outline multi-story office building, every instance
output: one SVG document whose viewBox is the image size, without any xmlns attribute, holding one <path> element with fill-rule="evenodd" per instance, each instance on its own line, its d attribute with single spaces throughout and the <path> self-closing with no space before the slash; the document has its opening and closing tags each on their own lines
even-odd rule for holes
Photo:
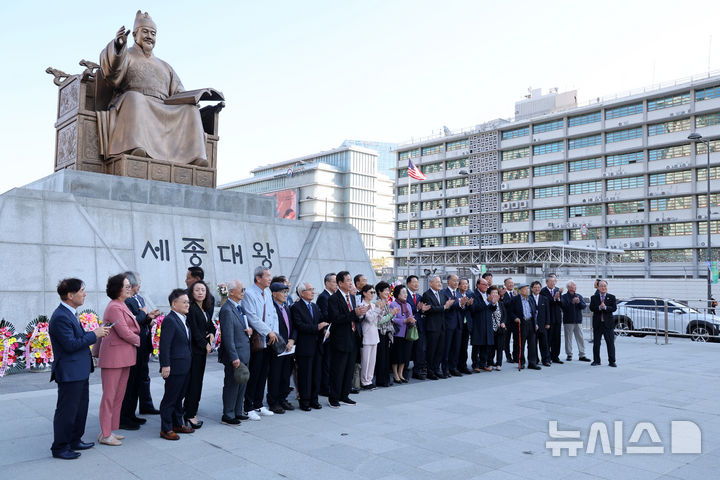
<svg viewBox="0 0 720 480">
<path fill-rule="evenodd" d="M 397 144 L 393 143 L 359 140 L 351 140 L 349 139 L 342 142 L 341 147 L 353 145 L 360 146 L 377 151 L 378 155 L 378 169 L 379 173 L 385 174 L 391 179 L 395 179 L 395 174 L 396 156 L 395 151 L 397 148 Z"/>
<path fill-rule="evenodd" d="M 393 183 L 386 175 L 378 173 L 378 151 L 360 146 L 346 145 L 332 150 L 259 167 L 252 170 L 252 177 L 223 185 L 218 188 L 253 193 L 276 194 L 288 204 L 282 211 L 293 211 L 291 218 L 310 221 L 344 222 L 354 226 L 359 232 L 370 259 L 392 258 L 394 213 L 392 209 Z"/>
<path fill-rule="evenodd" d="M 612 256 L 615 261 L 602 269 L 604 275 L 620 277 L 702 277 L 707 275 L 706 256 L 707 227 L 707 146 L 687 139 L 690 132 L 699 132 L 710 145 L 711 208 L 720 204 L 720 95 L 720 76 L 706 76 L 642 93 L 577 106 L 573 92 L 540 96 L 538 91 L 516 105 L 516 120 L 496 120 L 462 133 L 400 146 L 397 151 L 396 210 L 396 265 L 404 266 L 407 252 L 407 224 L 410 220 L 410 255 L 436 250 L 478 250 L 478 229 L 482 230 L 481 245 L 488 250 L 515 249 L 541 245 L 561 245 L 583 249 L 604 249 L 622 249 L 624 253 Z M 422 182 L 411 180 L 411 209 L 408 213 L 407 160 L 411 159 L 428 177 Z M 720 217 L 711 221 L 712 245 L 720 246 Z M 716 260 L 720 249 L 712 251 Z M 592 265 L 584 273 L 593 274 Z"/>
</svg>

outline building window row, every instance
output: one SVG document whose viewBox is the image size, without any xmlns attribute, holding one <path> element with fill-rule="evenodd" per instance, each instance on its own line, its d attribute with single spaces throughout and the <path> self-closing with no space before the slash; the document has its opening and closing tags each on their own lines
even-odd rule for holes
<svg viewBox="0 0 720 480">
<path fill-rule="evenodd" d="M 605 110 L 605 116 L 606 120 L 627 116 L 640 113 L 643 113 L 643 102 L 637 102 L 639 103 L 630 104 L 617 107 Z"/>
<path fill-rule="evenodd" d="M 602 136 L 603 135 L 599 134 L 592 135 L 578 138 L 570 139 L 568 142 L 568 148 L 569 150 L 597 145 L 600 145 L 602 142 Z"/>
<path fill-rule="evenodd" d="M 522 168 L 520 169 L 510 170 L 502 172 L 502 182 L 513 180 L 528 178 L 529 176 L 529 168 Z"/>
<path fill-rule="evenodd" d="M 565 189 L 564 185 L 557 185 L 559 186 L 554 186 L 538 188 L 534 188 L 534 199 L 553 197 L 557 196 L 561 196 L 565 194 Z"/>
<path fill-rule="evenodd" d="M 529 134 L 529 127 L 524 127 L 515 129 L 502 132 L 502 140 L 528 136 Z"/>
<path fill-rule="evenodd" d="M 572 195 L 588 193 L 601 192 L 602 190 L 602 181 L 591 181 L 589 182 L 585 182 L 570 184 L 569 187 L 569 194 Z"/>
<path fill-rule="evenodd" d="M 691 124 L 690 118 L 685 118 L 685 119 L 669 121 L 656 124 L 648 125 L 648 135 L 651 136 L 660 135 L 664 134 L 690 130 Z"/>
<path fill-rule="evenodd" d="M 698 101 L 702 101 L 720 97 L 720 86 L 716 86 L 698 90 L 696 90 L 695 94 L 695 98 L 696 102 Z"/>
<path fill-rule="evenodd" d="M 533 146 L 533 155 L 540 155 L 552 153 L 557 152 L 564 151 L 564 141 L 556 141 L 558 142 L 553 142 L 540 145 Z"/>
<path fill-rule="evenodd" d="M 534 211 L 534 220 L 562 219 L 566 218 L 565 217 L 565 209 L 562 207 L 558 208 L 540 209 Z"/>
<path fill-rule="evenodd" d="M 564 126 L 564 119 L 559 119 L 555 120 L 538 124 L 533 125 L 533 133 L 540 133 L 562 129 Z"/>
<path fill-rule="evenodd" d="M 644 161 L 644 155 L 643 151 L 637 151 L 633 152 L 611 155 L 606 156 L 606 167 L 619 166 L 628 164 L 632 164 Z"/>
<path fill-rule="evenodd" d="M 503 151 L 501 155 L 503 161 L 507 160 L 511 160 L 521 158 L 529 157 L 530 153 L 529 147 L 520 148 L 511 150 Z"/>
<path fill-rule="evenodd" d="M 672 95 L 657 99 L 649 100 L 647 107 L 648 111 L 653 111 L 657 110 L 690 103 L 690 91 L 685 93 Z"/>
<path fill-rule="evenodd" d="M 529 210 L 522 210 L 521 211 L 503 212 L 502 217 L 502 222 L 505 223 L 521 222 L 529 220 Z"/>
<path fill-rule="evenodd" d="M 533 176 L 537 177 L 550 175 L 564 173 L 565 169 L 564 163 L 553 163 L 555 164 L 550 164 L 538 166 L 533 168 Z"/>
<path fill-rule="evenodd" d="M 598 112 L 594 112 L 568 118 L 568 126 L 573 127 L 577 126 L 584 125 L 601 121 L 601 111 L 596 111 Z"/>
<path fill-rule="evenodd" d="M 606 133 L 605 138 L 607 144 L 616 142 L 625 141 L 642 137 L 642 127 L 635 127 Z"/>
</svg>

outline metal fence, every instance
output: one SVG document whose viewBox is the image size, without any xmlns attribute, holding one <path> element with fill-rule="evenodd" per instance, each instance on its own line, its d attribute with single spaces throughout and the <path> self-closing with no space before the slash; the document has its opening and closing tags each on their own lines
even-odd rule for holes
<svg viewBox="0 0 720 480">
<path fill-rule="evenodd" d="M 615 330 L 616 336 L 630 336 L 637 337 L 654 336 L 657 342 L 661 341 L 668 343 L 669 337 L 685 337 L 697 342 L 720 341 L 720 316 L 715 314 L 715 308 L 711 307 L 699 308 L 694 308 L 671 299 L 632 299 L 625 301 L 618 301 L 618 308 L 614 315 L 616 323 Z M 583 327 L 592 331 L 592 314 L 587 307 L 583 314 Z"/>
</svg>

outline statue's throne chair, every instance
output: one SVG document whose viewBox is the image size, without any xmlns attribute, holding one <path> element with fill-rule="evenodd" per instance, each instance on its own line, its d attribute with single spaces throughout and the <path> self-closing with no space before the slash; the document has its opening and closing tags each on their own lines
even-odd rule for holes
<svg viewBox="0 0 720 480">
<path fill-rule="evenodd" d="M 150 180 L 157 180 L 212 188 L 216 187 L 218 128 L 219 113 L 225 106 L 224 102 L 201 108 L 200 112 L 205 135 L 206 152 L 209 165 L 204 167 L 174 163 L 169 159 L 155 159 L 124 154 L 113 156 L 105 155 L 98 127 L 97 113 L 106 111 L 113 93 L 102 77 L 102 72 L 96 63 L 83 60 L 79 64 L 87 68 L 80 74 L 72 75 L 50 68 L 45 71 L 54 76 L 54 82 L 59 88 L 57 119 L 55 124 L 56 134 L 55 170 L 72 169 L 125 176 Z"/>
</svg>

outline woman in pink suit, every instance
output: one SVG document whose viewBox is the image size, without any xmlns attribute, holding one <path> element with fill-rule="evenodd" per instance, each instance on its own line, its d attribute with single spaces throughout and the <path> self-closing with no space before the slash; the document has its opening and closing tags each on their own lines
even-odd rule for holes
<svg viewBox="0 0 720 480">
<path fill-rule="evenodd" d="M 100 345 L 98 360 L 98 365 L 101 369 L 101 375 L 103 392 L 99 410 L 99 417 L 102 432 L 98 438 L 99 443 L 107 445 L 119 446 L 124 436 L 113 434 L 113 430 L 118 430 L 120 422 L 120 411 L 127 384 L 130 367 L 136 363 L 136 349 L 140 344 L 140 328 L 125 302 L 132 294 L 130 283 L 123 273 L 109 278 L 106 287 L 106 293 L 111 300 L 104 312 L 103 321 L 104 326 L 112 325 L 110 332 Z"/>
</svg>

